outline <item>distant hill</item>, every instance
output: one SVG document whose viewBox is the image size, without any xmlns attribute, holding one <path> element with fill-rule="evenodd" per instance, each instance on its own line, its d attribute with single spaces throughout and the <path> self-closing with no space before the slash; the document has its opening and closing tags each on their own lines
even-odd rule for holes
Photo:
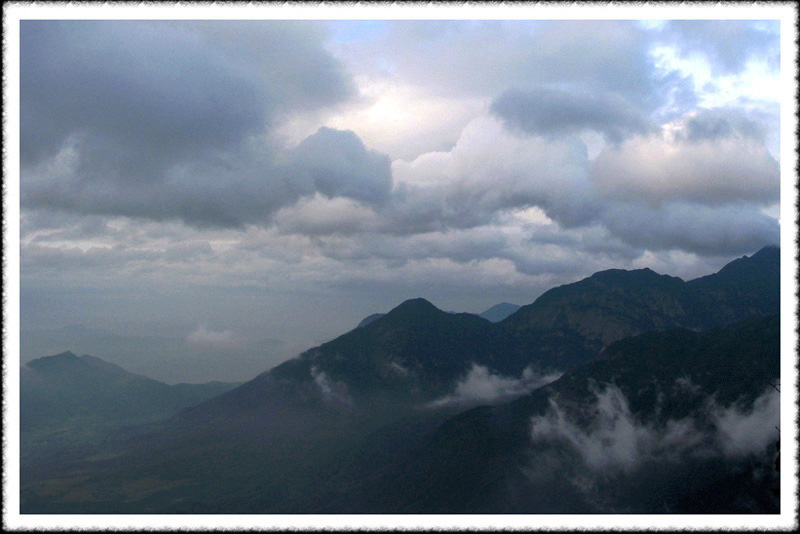
<svg viewBox="0 0 800 534">
<path fill-rule="evenodd" d="M 297 350 L 276 339 L 238 339 L 236 343 L 228 347 L 211 344 L 207 345 L 187 342 L 186 336 L 177 337 L 125 335 L 77 324 L 55 329 L 20 330 L 20 356 L 23 363 L 68 349 L 77 354 L 89 354 L 120 366 L 128 371 L 171 384 L 184 381 L 198 383 L 214 380 L 237 382 L 249 379 L 266 369 L 296 355 Z"/>
<path fill-rule="evenodd" d="M 478 315 L 494 323 L 501 321 L 518 310 L 521 306 L 514 304 L 504 302 L 493 306 Z"/>
<path fill-rule="evenodd" d="M 239 384 L 216 382 L 195 385 L 191 384 L 168 385 L 149 378 L 131 373 L 118 366 L 88 355 L 79 357 L 68 351 L 57 355 L 36 359 L 21 368 L 21 427 L 23 431 L 61 423 L 72 418 L 87 417 L 106 419 L 118 424 L 146 421 L 171 415 L 185 407 L 193 405 L 232 389 Z"/>
</svg>

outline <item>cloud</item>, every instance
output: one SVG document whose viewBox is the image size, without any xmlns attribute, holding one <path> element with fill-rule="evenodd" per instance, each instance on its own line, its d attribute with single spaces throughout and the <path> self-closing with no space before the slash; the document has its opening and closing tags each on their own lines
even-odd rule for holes
<svg viewBox="0 0 800 534">
<path fill-rule="evenodd" d="M 21 200 L 26 209 L 51 209 L 86 214 L 137 217 L 159 221 L 180 220 L 199 227 L 241 227 L 246 224 L 268 225 L 276 211 L 318 192 L 329 197 L 345 197 L 372 203 L 384 203 L 391 180 L 388 159 L 365 148 L 352 133 L 324 129 L 311 136 L 297 149 L 283 152 L 257 146 L 219 155 L 212 162 L 202 158 L 166 168 L 161 178 L 150 183 L 117 180 L 110 170 L 108 175 L 88 177 L 80 170 L 82 157 L 79 140 L 72 138 L 53 159 L 29 168 L 24 172 Z"/>
<path fill-rule="evenodd" d="M 637 136 L 629 139 L 618 146 L 608 146 L 596 157 L 591 168 L 592 184 L 604 199 L 639 200 L 655 203 L 670 201 L 687 201 L 710 205 L 732 204 L 746 202 L 766 205 L 778 201 L 780 186 L 779 165 L 761 141 L 755 140 L 749 130 L 743 135 L 735 135 L 737 128 L 732 122 L 706 113 L 667 126 L 661 135 Z M 671 133 L 671 128 L 677 129 L 677 134 Z"/>
<path fill-rule="evenodd" d="M 350 235 L 365 232 L 378 227 L 379 219 L 375 211 L 350 198 L 327 198 L 318 193 L 311 197 L 305 197 L 299 200 L 295 205 L 283 208 L 276 213 L 273 220 L 276 226 L 281 232 L 307 235 L 312 236 L 340 234 Z"/>
<path fill-rule="evenodd" d="M 194 331 L 187 335 L 186 342 L 191 345 L 199 347 L 212 348 L 224 348 L 234 346 L 237 342 L 234 333 L 230 330 L 216 331 L 208 329 L 205 325 L 200 325 Z"/>
<path fill-rule="evenodd" d="M 302 23 L 187 23 L 148 21 L 24 21 L 21 29 L 21 99 L 22 204 L 24 208 L 44 208 L 87 214 L 120 215 L 163 221 L 177 218 L 193 225 L 237 227 L 247 223 L 264 223 L 277 210 L 317 191 L 329 196 L 344 196 L 374 203 L 385 201 L 391 181 L 388 158 L 368 151 L 353 133 L 323 128 L 289 151 L 269 135 L 284 115 L 336 105 L 352 96 L 352 82 L 340 63 L 322 48 L 324 35 L 315 25 Z"/>
<path fill-rule="evenodd" d="M 525 90 L 508 90 L 493 101 L 490 110 L 511 125 L 531 134 L 544 135 L 561 135 L 577 133 L 587 129 L 603 133 L 608 142 L 618 143 L 634 133 L 643 134 L 653 131 L 654 125 L 628 102 L 615 94 L 595 94 L 578 91 L 574 92 L 543 87 L 538 87 Z"/>
<path fill-rule="evenodd" d="M 715 73 L 729 74 L 741 71 L 750 59 L 765 59 L 777 67 L 779 59 L 778 45 L 779 33 L 779 21 L 731 20 L 674 20 L 665 22 L 659 38 L 675 47 L 683 57 L 698 55 L 706 58 Z"/>
<path fill-rule="evenodd" d="M 257 77 L 248 72 L 241 63 L 218 52 L 193 33 L 181 28 L 166 30 L 155 23 L 119 22 L 72 22 L 24 21 L 21 35 L 22 162 L 35 161 L 45 151 L 54 152 L 70 134 L 83 133 L 87 144 L 85 148 L 115 159 L 118 166 L 127 167 L 129 179 L 152 180 L 153 161 L 224 147 L 263 127 L 266 119 L 266 97 Z"/>
<path fill-rule="evenodd" d="M 731 256 L 751 253 L 765 246 L 780 243 L 780 225 L 776 219 L 748 206 L 705 206 L 688 203 L 671 203 L 656 207 L 644 202 L 608 204 L 601 217 L 602 223 L 612 234 L 631 246 L 652 251 L 678 250 L 706 256 Z"/>
<path fill-rule="evenodd" d="M 646 31 L 631 21 L 394 21 L 387 25 L 385 38 L 380 41 L 382 59 L 391 65 L 391 72 L 422 86 L 432 87 L 443 94 L 460 95 L 472 94 L 495 95 L 509 87 L 545 83 L 549 84 L 572 83 L 589 90 L 613 91 L 639 99 L 649 92 L 653 83 Z M 358 49 L 363 57 L 370 44 Z M 381 62 L 373 67 L 380 72 Z"/>
<path fill-rule="evenodd" d="M 447 406 L 470 405 L 506 401 L 523 395 L 557 380 L 562 374 L 556 373 L 545 375 L 539 375 L 530 368 L 526 368 L 519 378 L 507 377 L 494 374 L 486 367 L 474 363 L 465 377 L 457 383 L 452 394 L 432 402 L 426 406 L 430 408 L 437 408 Z"/>
<path fill-rule="evenodd" d="M 551 399 L 549 412 L 543 416 L 534 416 L 531 421 L 531 437 L 533 441 L 556 439 L 566 441 L 578 452 L 586 465 L 594 469 L 615 468 L 629 469 L 638 464 L 643 453 L 642 449 L 654 440 L 651 430 L 634 422 L 626 399 L 618 388 L 609 387 L 604 392 L 595 392 L 596 402 L 594 409 L 595 416 L 590 431 L 585 431 L 569 420 L 555 400 Z"/>
<path fill-rule="evenodd" d="M 21 29 L 22 162 L 36 161 L 45 152 L 53 153 L 71 133 L 86 132 L 90 149 L 114 148 L 102 155 L 120 157 L 128 166 L 144 169 L 173 160 L 238 143 L 248 134 L 263 130 L 278 110 L 298 105 L 325 106 L 347 98 L 352 90 L 339 64 L 322 50 L 320 36 L 311 26 L 293 23 L 213 22 L 180 23 L 152 21 L 23 21 Z M 153 179 L 131 172 L 132 178 Z"/>
<path fill-rule="evenodd" d="M 313 184 L 313 189 L 329 197 L 341 196 L 377 205 L 385 203 L 391 190 L 392 180 L 389 157 L 367 149 L 355 133 L 348 131 L 341 131 L 323 127 L 300 143 L 289 155 L 291 162 L 289 170 L 293 183 L 307 181 Z"/>
<path fill-rule="evenodd" d="M 323 398 L 327 402 L 340 403 L 349 406 L 353 406 L 353 401 L 348 392 L 345 383 L 339 382 L 331 381 L 325 372 L 320 371 L 315 366 L 311 368 L 311 375 Z"/>
<path fill-rule="evenodd" d="M 680 420 L 669 419 L 660 424 L 654 421 L 649 423 L 644 422 L 631 412 L 627 398 L 617 386 L 608 385 L 602 390 L 594 389 L 594 405 L 587 408 L 590 415 L 588 423 L 578 423 L 551 397 L 546 413 L 531 417 L 531 438 L 533 443 L 559 441 L 568 443 L 588 468 L 597 471 L 605 470 L 631 472 L 641 467 L 644 462 L 680 462 L 688 456 L 697 458 L 712 457 L 740 458 L 750 454 L 761 454 L 778 437 L 779 411 L 779 394 L 770 387 L 747 409 L 735 404 L 725 409 L 719 406 L 709 397 L 698 413 Z M 675 384 L 681 395 L 688 386 L 693 396 L 697 393 L 683 377 Z"/>
<path fill-rule="evenodd" d="M 686 141 L 693 142 L 735 138 L 748 139 L 763 143 L 765 138 L 764 127 L 741 110 L 733 108 L 715 108 L 713 109 L 704 109 L 688 114 L 683 126 L 684 132 L 676 132 L 679 137 L 682 133 Z"/>
<path fill-rule="evenodd" d="M 395 182 L 392 198 L 386 214 L 391 221 L 387 232 L 412 233 L 450 228 L 468 228 L 488 223 L 502 210 L 539 206 L 548 217 L 567 227 L 584 223 L 592 218 L 595 210 L 588 185 L 588 163 L 585 144 L 575 139 L 549 141 L 541 138 L 515 135 L 505 130 L 499 120 L 485 116 L 474 120 L 465 128 L 453 149 L 448 152 L 433 152 L 422 155 L 412 162 L 394 161 L 392 169 Z M 570 195 L 562 194 L 569 189 Z"/>
<path fill-rule="evenodd" d="M 778 428 L 780 421 L 780 394 L 770 386 L 761 396 L 757 398 L 749 408 L 738 405 L 734 405 L 727 408 L 715 407 L 713 415 L 718 433 L 717 440 L 724 454 L 729 457 L 738 457 L 761 452 L 778 437 Z"/>
</svg>

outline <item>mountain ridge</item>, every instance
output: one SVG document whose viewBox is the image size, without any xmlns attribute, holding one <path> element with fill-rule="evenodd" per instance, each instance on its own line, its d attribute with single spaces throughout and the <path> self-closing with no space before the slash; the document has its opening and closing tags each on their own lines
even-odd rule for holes
<svg viewBox="0 0 800 534">
<path fill-rule="evenodd" d="M 246 383 L 142 429 L 129 440 L 108 444 L 96 452 L 112 458 L 102 462 L 82 457 L 48 466 L 37 479 L 24 472 L 22 505 L 25 512 L 168 513 L 604 513 L 605 502 L 629 507 L 614 511 L 659 512 L 664 503 L 678 510 L 689 510 L 693 497 L 721 484 L 730 503 L 763 494 L 763 484 L 728 490 L 732 481 L 753 481 L 755 462 L 773 462 L 766 447 L 758 455 L 726 460 L 725 444 L 710 433 L 719 417 L 746 417 L 749 409 L 774 410 L 774 400 L 761 398 L 763 387 L 776 377 L 779 361 L 779 317 L 715 327 L 713 323 L 780 308 L 773 292 L 749 291 L 746 280 L 758 275 L 769 286 L 777 281 L 775 249 L 753 260 L 736 264 L 722 279 L 713 277 L 693 284 L 646 270 L 612 270 L 554 289 L 497 324 L 473 314 L 451 314 L 420 298 L 407 300 L 383 316 L 266 371 Z M 642 461 L 637 449 L 623 450 L 610 433 L 618 425 L 626 436 L 646 436 L 668 448 L 674 435 L 693 448 L 696 435 L 714 445 L 720 455 L 705 463 L 688 454 L 675 475 L 672 463 L 649 462 L 647 454 L 640 455 L 650 471 L 594 478 L 594 463 Z M 471 408 L 444 401 L 477 392 L 482 406 Z M 537 372 L 560 368 L 562 377 L 538 382 Z M 533 443 L 530 422 L 537 418 L 543 440 Z M 92 494 L 97 499 L 72 501 L 73 496 Z M 769 498 L 755 509 L 773 511 Z M 554 420 L 553 405 L 565 415 Z M 592 482 L 584 492 L 581 480 Z M 709 317 L 712 308 L 724 312 Z"/>
<path fill-rule="evenodd" d="M 772 293 L 767 293 L 762 302 L 737 304 L 727 292 L 738 298 L 741 293 L 730 281 L 718 282 L 712 274 L 695 284 L 645 268 L 634 270 L 612 269 L 601 271 L 579 281 L 554 288 L 498 323 L 493 323 L 475 314 L 444 312 L 423 298 L 408 299 L 378 318 L 262 373 L 258 379 L 262 387 L 269 389 L 281 383 L 284 393 L 289 382 L 301 389 L 303 398 L 319 397 L 315 402 L 336 401 L 345 409 L 371 405 L 376 398 L 391 398 L 394 404 L 420 405 L 444 396 L 459 386 L 476 367 L 499 380 L 515 379 L 530 371 L 537 373 L 562 372 L 591 361 L 613 342 L 646 332 L 680 328 L 701 330 L 718 326 L 723 319 L 731 321 L 780 311 Z M 724 272 L 729 279 L 744 271 L 751 277 L 753 270 L 767 269 L 758 276 L 772 284 L 778 276 L 774 271 L 779 248 L 766 248 L 753 255 L 757 260 L 739 259 Z M 224 397 L 229 402 L 237 396 L 235 389 Z M 726 310 L 724 314 L 710 314 L 708 310 Z M 246 398 L 256 399 L 251 391 Z"/>
</svg>

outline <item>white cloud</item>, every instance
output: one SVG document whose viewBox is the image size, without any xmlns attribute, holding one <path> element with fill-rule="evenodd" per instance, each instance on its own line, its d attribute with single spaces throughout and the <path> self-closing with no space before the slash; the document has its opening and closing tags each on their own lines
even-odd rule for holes
<svg viewBox="0 0 800 534">
<path fill-rule="evenodd" d="M 308 235 L 323 235 L 337 233 L 349 234 L 367 231 L 374 228 L 378 225 L 378 216 L 372 209 L 355 200 L 341 197 L 328 198 L 318 193 L 313 196 L 300 199 L 295 205 L 283 208 L 275 214 L 274 221 L 278 229 L 282 232 L 296 233 Z"/>
<path fill-rule="evenodd" d="M 676 121 L 666 127 L 661 135 L 635 136 L 617 146 L 607 146 L 595 159 L 591 168 L 592 184 L 603 198 L 619 200 L 639 200 L 654 204 L 672 201 L 688 201 L 708 205 L 736 204 L 746 202 L 767 205 L 778 200 L 780 182 L 778 164 L 762 141 L 748 137 L 736 135 L 707 139 L 688 140 L 686 123 Z"/>
<path fill-rule="evenodd" d="M 456 384 L 453 393 L 426 405 L 431 408 L 458 405 L 471 405 L 485 403 L 491 403 L 509 400 L 521 396 L 546 385 L 558 379 L 562 373 L 553 373 L 546 375 L 537 374 L 530 368 L 526 368 L 519 378 L 507 377 L 494 374 L 486 367 L 474 363 L 465 377 Z"/>
<path fill-rule="evenodd" d="M 748 409 L 735 405 L 724 409 L 717 407 L 714 412 L 714 416 L 718 432 L 717 439 L 722 451 L 728 456 L 734 457 L 761 452 L 778 437 L 779 432 L 778 427 L 780 420 L 780 394 L 770 386 L 761 396 L 754 401 L 752 406 Z"/>
<path fill-rule="evenodd" d="M 576 137 L 554 140 L 515 134 L 504 128 L 501 120 L 485 115 L 473 120 L 466 126 L 454 147 L 449 152 L 429 152 L 410 162 L 394 161 L 392 168 L 394 180 L 393 202 L 387 215 L 392 221 L 396 231 L 418 232 L 450 227 L 465 228 L 487 224 L 499 212 L 507 209 L 540 207 L 549 218 L 557 221 L 563 226 L 570 226 L 591 220 L 594 210 L 588 178 L 588 161 L 586 145 Z"/>
<path fill-rule="evenodd" d="M 595 415 L 590 431 L 585 431 L 570 420 L 555 400 L 551 399 L 549 411 L 544 416 L 534 416 L 531 421 L 531 436 L 533 441 L 555 439 L 567 441 L 581 456 L 586 465 L 594 469 L 615 468 L 630 469 L 636 466 L 640 461 L 645 449 L 649 447 L 654 438 L 652 430 L 647 427 L 635 423 L 631 414 L 627 400 L 617 387 L 609 387 L 602 392 L 595 392 L 596 404 L 594 408 Z"/>
<path fill-rule="evenodd" d="M 198 347 L 215 348 L 223 348 L 232 346 L 236 344 L 237 340 L 231 330 L 216 331 L 208 329 L 205 325 L 200 325 L 194 331 L 187 335 L 186 340 L 187 343 Z"/>
<path fill-rule="evenodd" d="M 348 406 L 353 406 L 353 401 L 347 390 L 345 383 L 333 381 L 328 377 L 326 373 L 313 366 L 311 369 L 311 375 L 323 398 L 327 402 L 341 403 Z"/>
<path fill-rule="evenodd" d="M 609 385 L 602 390 L 594 389 L 594 404 L 582 410 L 592 414 L 588 424 L 579 424 L 552 397 L 546 414 L 531 417 L 531 438 L 534 443 L 554 440 L 569 443 L 590 469 L 631 472 L 641 466 L 644 461 L 677 462 L 688 455 L 695 457 L 721 456 L 735 458 L 763 452 L 778 437 L 779 409 L 779 394 L 770 387 L 747 410 L 737 405 L 721 408 L 710 398 L 698 414 L 678 420 L 670 419 L 660 425 L 641 421 L 631 412 L 627 398 L 618 387 Z M 695 396 L 697 388 L 684 378 L 677 379 L 675 386 L 679 395 L 685 395 L 687 389 Z"/>
</svg>

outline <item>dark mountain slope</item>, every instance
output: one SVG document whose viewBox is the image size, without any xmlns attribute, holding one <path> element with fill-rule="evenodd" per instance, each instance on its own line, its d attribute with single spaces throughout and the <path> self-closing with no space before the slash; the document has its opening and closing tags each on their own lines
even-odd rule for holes
<svg viewBox="0 0 800 534">
<path fill-rule="evenodd" d="M 777 284 L 778 248 L 768 247 L 749 258 L 736 260 L 716 274 L 689 283 L 645 269 L 633 271 L 607 270 L 575 283 L 554 288 L 496 325 L 473 314 L 451 314 L 438 309 L 425 299 L 412 299 L 366 324 L 274 368 L 241 387 L 184 414 L 203 426 L 213 419 L 223 424 L 246 415 L 247 419 L 262 417 L 260 428 L 268 428 L 267 420 L 283 420 L 290 412 L 298 422 L 315 410 L 315 419 L 324 419 L 327 414 L 382 409 L 398 413 L 449 394 L 476 364 L 496 376 L 516 378 L 528 367 L 540 372 L 569 369 L 593 360 L 602 349 L 614 341 L 646 332 L 682 327 L 698 330 L 717 325 L 723 318 L 740 319 L 760 313 L 777 313 L 779 292 L 771 288 Z M 760 280 L 762 291 L 752 292 L 747 289 L 754 278 Z M 736 301 L 745 291 L 749 296 L 743 304 Z M 707 310 L 728 310 L 716 316 Z"/>
<path fill-rule="evenodd" d="M 265 399 L 275 399 L 280 389 L 284 404 L 322 407 L 323 404 L 341 410 L 371 406 L 400 407 L 426 402 L 449 392 L 456 380 L 465 374 L 474 362 L 494 368 L 499 367 L 500 343 L 490 322 L 471 314 L 451 314 L 440 310 L 424 299 L 414 299 L 405 302 L 388 313 L 365 326 L 356 329 L 278 366 L 239 388 L 194 410 L 234 414 L 243 406 L 262 403 L 265 410 L 272 410 L 274 405 Z M 285 393 L 291 390 L 297 394 L 294 401 Z"/>
<path fill-rule="evenodd" d="M 533 359 L 563 370 L 590 361 L 604 348 L 614 341 L 647 332 L 681 327 L 702 330 L 752 317 L 779 313 L 780 307 L 780 250 L 776 247 L 766 247 L 753 255 L 735 260 L 716 273 L 690 282 L 685 282 L 679 278 L 658 274 L 649 269 L 627 271 L 615 269 L 599 272 L 584 280 L 555 288 L 545 293 L 532 304 L 524 306 L 499 324 L 512 350 L 529 355 Z"/>
<path fill-rule="evenodd" d="M 370 315 L 365 318 L 358 324 L 356 328 L 360 328 L 365 326 L 378 319 L 384 316 L 386 314 L 380 313 L 376 313 Z"/>
<path fill-rule="evenodd" d="M 697 413 L 713 392 L 714 380 L 725 379 L 716 394 L 719 403 L 750 391 L 748 401 L 762 393 L 764 380 L 773 371 L 763 363 L 774 335 L 762 325 L 749 339 L 727 331 L 696 333 L 721 318 L 708 312 L 716 307 L 727 310 L 723 318 L 745 318 L 760 310 L 778 310 L 778 291 L 749 291 L 747 277 L 776 281 L 777 249 L 766 249 L 720 273 L 694 283 L 648 271 L 604 271 L 582 281 L 554 289 L 496 325 L 473 314 L 447 314 L 423 299 L 410 300 L 375 320 L 307 352 L 222 395 L 187 410 L 110 452 L 119 458 L 64 467 L 60 477 L 75 476 L 74 490 L 97 492 L 97 500 L 75 503 L 46 484 L 25 489 L 29 511 L 313 512 L 358 512 L 604 511 L 597 492 L 575 493 L 582 477 L 598 487 L 606 487 L 568 446 L 532 445 L 528 425 L 532 417 L 545 417 L 555 398 L 566 415 L 576 443 L 595 443 L 589 432 L 595 427 L 600 400 L 611 406 L 621 394 L 631 415 L 662 432 L 664 413 L 695 418 L 699 426 L 712 424 Z M 502 407 L 477 409 L 452 420 L 430 435 L 430 430 L 458 409 L 425 410 L 427 402 L 455 392 L 475 364 L 488 370 L 481 387 L 517 378 L 525 368 L 572 370 L 558 382 Z M 649 478 L 669 482 L 651 490 L 678 509 L 677 475 L 654 470 Z M 613 343 L 627 336 L 677 327 L 689 329 L 644 336 L 628 348 Z M 698 464 L 699 480 L 714 481 L 713 472 L 729 465 Z M 564 469 L 564 478 L 547 469 L 537 474 L 533 453 L 541 454 L 541 464 Z M 123 490 L 130 479 L 151 485 L 142 493 Z M 624 502 L 623 494 L 611 487 L 608 498 L 613 503 Z M 622 484 L 634 497 L 641 478 Z M 373 447 L 386 442 L 397 445 L 384 455 Z M 654 501 L 634 501 L 641 510 L 651 510 Z M 119 496 L 101 494 L 104 487 L 119 487 Z M 758 368 L 753 382 L 742 379 Z M 735 298 L 749 294 L 744 305 Z"/>
<path fill-rule="evenodd" d="M 769 491 L 778 484 L 774 469 L 775 437 L 762 436 L 766 446 L 746 451 L 737 439 L 746 442 L 754 436 L 736 434 L 730 426 L 748 417 L 778 416 L 763 407 L 780 372 L 780 319 L 775 316 L 700 333 L 684 330 L 645 334 L 612 344 L 599 361 L 574 370 L 557 381 L 505 406 L 475 408 L 446 422 L 383 476 L 384 481 L 364 488 L 364 497 L 400 512 L 423 513 L 659 512 L 683 510 L 692 503 L 688 495 L 701 495 L 706 487 L 726 492 L 725 497 L 706 500 L 717 504 L 705 511 L 730 513 L 775 512 L 777 504 Z M 720 487 L 720 480 L 752 480 L 746 487 Z M 762 424 L 774 433 L 768 418 Z M 537 424 L 541 435 L 533 440 Z"/>
<path fill-rule="evenodd" d="M 780 313 L 780 248 L 772 246 L 764 248 L 751 256 L 745 256 L 729 263 L 717 273 L 687 282 L 689 299 L 694 301 L 692 309 L 695 322 L 699 327 L 720 326 L 745 317 Z"/>
</svg>

